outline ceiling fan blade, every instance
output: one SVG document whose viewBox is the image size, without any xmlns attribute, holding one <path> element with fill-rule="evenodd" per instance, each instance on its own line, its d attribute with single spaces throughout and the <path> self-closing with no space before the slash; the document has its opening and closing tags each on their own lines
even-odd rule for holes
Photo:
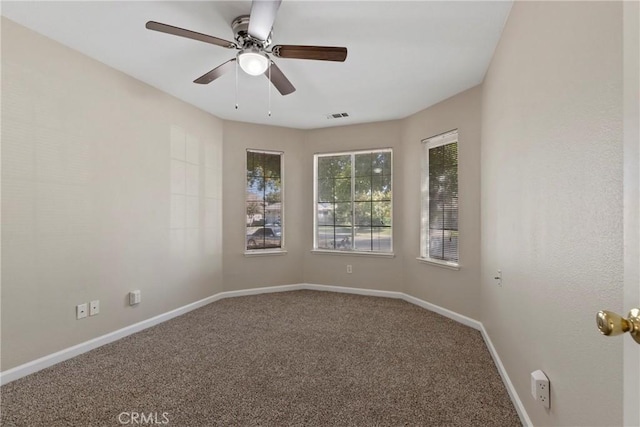
<svg viewBox="0 0 640 427">
<path fill-rule="evenodd" d="M 203 75 L 195 80 L 194 79 L 194 83 L 201 84 L 209 84 L 214 80 L 220 77 L 234 68 L 236 60 L 236 58 L 233 58 L 228 61 L 224 63 Z"/>
<path fill-rule="evenodd" d="M 146 28 L 152 30 L 196 40 L 235 50 L 238 46 L 232 42 L 212 36 L 177 27 L 153 21 L 148 21 L 146 24 Z"/>
<path fill-rule="evenodd" d="M 344 62 L 347 56 L 347 48 L 343 47 L 308 46 L 294 45 L 276 45 L 271 49 L 275 57 L 285 58 L 306 59 L 332 61 Z"/>
<path fill-rule="evenodd" d="M 249 35 L 259 40 L 263 41 L 267 40 L 271 32 L 281 0 L 253 0 L 250 15 L 248 30 Z"/>
<path fill-rule="evenodd" d="M 270 81 L 283 96 L 291 93 L 295 91 L 296 89 L 279 68 L 272 60 L 269 69 L 264 74 L 268 79 L 270 76 Z"/>
</svg>

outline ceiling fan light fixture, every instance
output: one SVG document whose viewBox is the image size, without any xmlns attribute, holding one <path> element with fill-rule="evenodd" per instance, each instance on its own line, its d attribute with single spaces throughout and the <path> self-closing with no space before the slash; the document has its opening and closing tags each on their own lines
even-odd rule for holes
<svg viewBox="0 0 640 427">
<path fill-rule="evenodd" d="M 257 76 L 263 74 L 267 70 L 269 63 L 269 57 L 264 53 L 254 48 L 250 48 L 248 49 L 243 49 L 238 55 L 238 62 L 243 71 L 250 75 Z"/>
</svg>

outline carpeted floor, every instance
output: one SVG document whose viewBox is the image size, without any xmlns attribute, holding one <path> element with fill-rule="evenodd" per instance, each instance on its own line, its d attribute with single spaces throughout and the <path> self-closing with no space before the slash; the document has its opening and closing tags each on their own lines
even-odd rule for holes
<svg viewBox="0 0 640 427">
<path fill-rule="evenodd" d="M 297 291 L 225 299 L 1 387 L 0 425 L 5 426 L 107 426 L 130 425 L 205 426 L 281 426 L 298 425 L 321 426 L 520 426 L 520 421 L 479 332 L 448 319 L 400 300 L 314 291 Z"/>
</svg>

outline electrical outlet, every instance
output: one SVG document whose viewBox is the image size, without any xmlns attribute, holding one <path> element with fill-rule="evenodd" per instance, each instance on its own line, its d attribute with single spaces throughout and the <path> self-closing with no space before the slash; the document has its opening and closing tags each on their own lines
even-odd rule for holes
<svg viewBox="0 0 640 427">
<path fill-rule="evenodd" d="M 347 265 L 347 273 L 350 274 L 352 273 L 352 265 Z"/>
<path fill-rule="evenodd" d="M 84 303 L 76 306 L 76 313 L 77 319 L 80 319 L 88 317 L 87 316 L 87 305 L 88 304 Z"/>
<path fill-rule="evenodd" d="M 100 304 L 99 300 L 95 300 L 90 302 L 89 313 L 90 316 L 93 316 L 99 314 L 100 308 Z"/>
<path fill-rule="evenodd" d="M 497 282 L 498 286 L 502 287 L 502 272 L 501 270 L 497 270 L 497 276 L 494 277 L 494 278 Z"/>
<path fill-rule="evenodd" d="M 547 376 L 540 370 L 531 373 L 531 391 L 533 396 L 535 400 L 539 402 L 546 408 L 550 408 L 550 382 Z"/>
</svg>

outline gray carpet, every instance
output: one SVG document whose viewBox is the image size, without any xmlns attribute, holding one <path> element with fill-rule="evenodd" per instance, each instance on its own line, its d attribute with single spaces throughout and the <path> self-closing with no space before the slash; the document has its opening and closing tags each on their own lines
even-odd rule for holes
<svg viewBox="0 0 640 427">
<path fill-rule="evenodd" d="M 1 387 L 0 425 L 5 426 L 119 426 L 121 422 L 136 425 L 199 426 L 223 425 L 272 426 L 304 425 L 315 426 L 516 426 L 521 424 L 479 332 L 401 300 L 312 291 L 296 291 L 225 299 Z M 133 423 L 132 413 L 145 414 Z"/>
</svg>

